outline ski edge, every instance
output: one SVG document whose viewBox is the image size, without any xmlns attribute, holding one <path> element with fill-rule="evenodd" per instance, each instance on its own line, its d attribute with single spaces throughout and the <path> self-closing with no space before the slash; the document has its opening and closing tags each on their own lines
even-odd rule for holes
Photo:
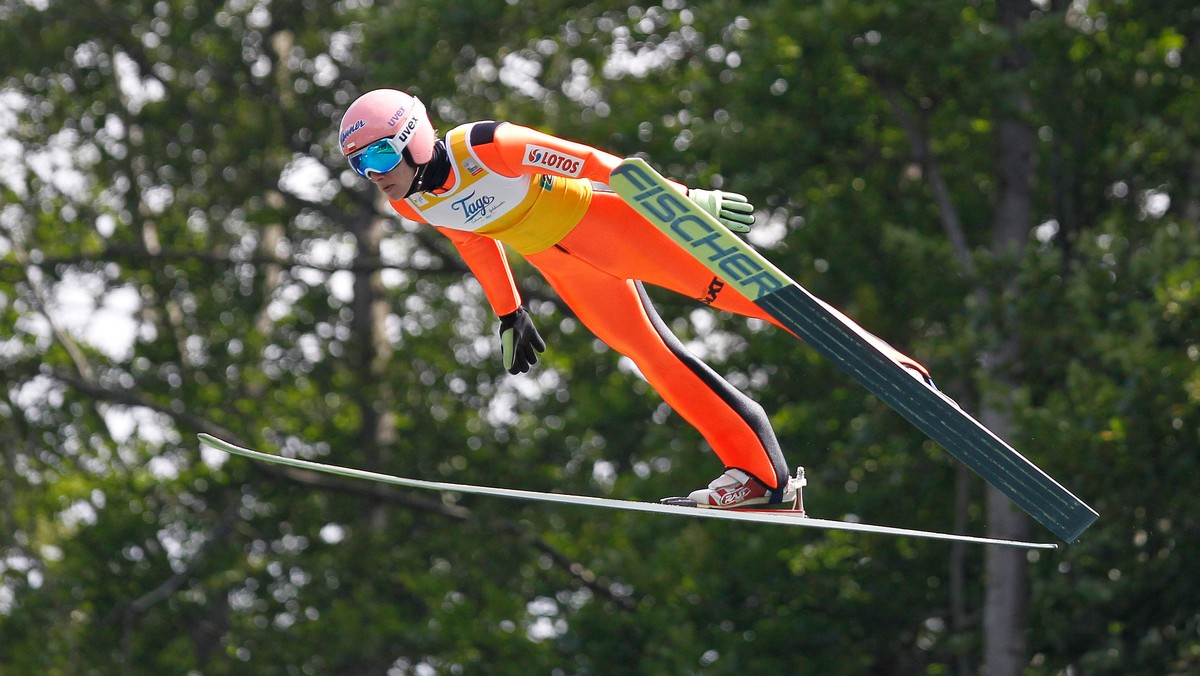
<svg viewBox="0 0 1200 676">
<path fill-rule="evenodd" d="M 356 479 L 437 492 L 454 492 L 504 498 L 659 514 L 805 527 L 810 528 L 927 539 L 1028 549 L 1058 549 L 1058 544 L 999 539 L 814 518 L 789 514 L 784 510 L 777 512 L 702 509 L 628 500 L 431 481 L 402 477 L 302 459 L 271 454 L 246 448 L 201 432 L 197 437 L 201 444 L 213 449 L 259 461 Z"/>
</svg>

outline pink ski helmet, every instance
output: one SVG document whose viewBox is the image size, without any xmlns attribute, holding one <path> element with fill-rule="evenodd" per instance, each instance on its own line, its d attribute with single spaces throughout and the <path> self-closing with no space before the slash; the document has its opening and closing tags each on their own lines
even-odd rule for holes
<svg viewBox="0 0 1200 676">
<path fill-rule="evenodd" d="M 377 89 L 364 94 L 354 101 L 344 113 L 340 126 L 339 141 L 342 152 L 356 172 L 366 177 L 368 171 L 387 172 L 399 163 L 402 154 L 406 149 L 416 166 L 423 165 L 432 159 L 436 133 L 420 100 L 404 92 L 393 89 Z M 374 152 L 366 152 L 368 148 L 380 152 L 373 158 Z M 386 140 L 384 144 L 375 143 Z"/>
</svg>

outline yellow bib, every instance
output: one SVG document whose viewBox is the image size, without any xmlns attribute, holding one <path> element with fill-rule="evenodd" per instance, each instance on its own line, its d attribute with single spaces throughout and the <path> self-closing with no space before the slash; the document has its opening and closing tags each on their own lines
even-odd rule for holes
<svg viewBox="0 0 1200 676">
<path fill-rule="evenodd" d="M 492 172 L 474 153 L 468 142 L 472 124 L 458 126 L 446 135 L 446 145 L 454 179 L 453 188 L 442 194 L 422 192 L 411 196 L 405 201 L 430 224 L 460 230 L 475 232 L 504 242 L 523 254 L 536 253 L 556 244 L 581 220 L 590 203 L 593 190 L 590 180 L 533 173 L 511 177 Z"/>
</svg>

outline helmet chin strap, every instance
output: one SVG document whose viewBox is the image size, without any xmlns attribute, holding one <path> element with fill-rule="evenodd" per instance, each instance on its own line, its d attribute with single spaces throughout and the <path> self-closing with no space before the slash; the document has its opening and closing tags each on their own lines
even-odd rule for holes
<svg viewBox="0 0 1200 676">
<path fill-rule="evenodd" d="M 443 139 L 438 139 L 435 143 L 433 150 L 433 155 L 429 162 L 422 165 L 414 165 L 411 156 L 405 148 L 404 153 L 404 160 L 416 168 L 413 181 L 405 197 L 406 198 L 416 193 L 434 189 L 442 185 L 449 175 L 450 165 L 448 156 Z"/>
<path fill-rule="evenodd" d="M 409 188 L 404 197 L 407 198 L 418 192 L 421 192 L 423 188 L 424 178 L 425 172 L 428 165 L 423 165 L 417 166 L 414 176 Z M 407 151 L 405 161 L 411 163 L 411 161 L 407 156 Z"/>
</svg>

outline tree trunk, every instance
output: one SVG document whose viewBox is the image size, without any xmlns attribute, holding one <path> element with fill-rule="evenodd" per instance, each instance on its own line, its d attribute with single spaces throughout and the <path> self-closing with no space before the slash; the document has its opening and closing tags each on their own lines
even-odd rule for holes
<svg viewBox="0 0 1200 676">
<path fill-rule="evenodd" d="M 1002 78 L 1014 83 L 1001 99 L 996 127 L 996 199 L 993 220 L 993 254 L 997 261 L 998 283 L 987 289 L 1000 339 L 983 354 L 984 380 L 990 384 L 982 399 L 981 422 L 1002 438 L 1011 439 L 1012 423 L 1005 394 L 1012 390 L 1008 370 L 1020 357 L 1015 313 L 1007 311 L 1021 290 L 1013 281 L 1032 227 L 1035 132 L 1026 117 L 1032 105 L 1025 72 L 1029 71 L 1030 53 L 1023 46 L 1021 33 L 1033 10 L 1030 0 L 997 0 L 998 21 L 1012 41 L 998 66 Z M 984 665 L 988 676 L 1007 676 L 1021 674 L 1028 662 L 1026 636 L 1029 586 L 1028 563 L 1022 550 L 990 547 L 985 560 L 986 586 L 984 616 Z M 996 490 L 989 487 L 987 494 L 988 536 L 1023 540 L 1028 538 L 1029 519 Z"/>
<path fill-rule="evenodd" d="M 1023 549 L 993 547 L 988 549 L 985 562 L 986 589 L 983 624 L 984 636 L 984 664 L 988 676 L 1007 676 L 1021 674 L 1028 662 L 1026 634 L 1029 585 L 1027 560 Z M 990 485 L 986 492 L 988 536 L 1007 539 L 1028 540 L 1029 519 L 1013 505 L 1010 500 Z M 989 408 L 982 412 L 980 421 L 1003 438 L 1007 435 L 1008 416 Z"/>
<path fill-rule="evenodd" d="M 359 445 L 377 467 L 388 467 L 396 440 L 394 393 L 385 372 L 393 350 L 386 336 L 385 323 L 389 307 L 380 269 L 356 272 L 353 286 L 353 317 L 351 321 L 356 342 L 352 359 L 362 383 L 354 395 L 362 420 L 359 437 Z M 359 258 L 379 260 L 381 255 L 380 246 L 385 233 L 385 218 L 369 216 L 351 221 L 349 229 L 354 236 Z M 388 510 L 382 503 L 371 510 L 369 520 L 373 529 L 381 530 L 386 527 Z"/>
</svg>

